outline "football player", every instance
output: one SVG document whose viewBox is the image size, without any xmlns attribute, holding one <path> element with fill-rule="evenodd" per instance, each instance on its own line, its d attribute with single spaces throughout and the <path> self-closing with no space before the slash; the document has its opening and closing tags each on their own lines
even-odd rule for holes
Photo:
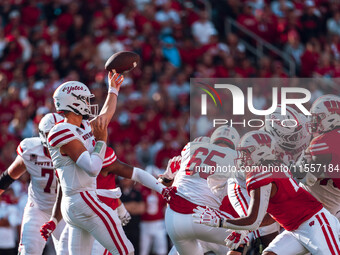
<svg viewBox="0 0 340 255">
<path fill-rule="evenodd" d="M 326 95 L 318 98 L 313 104 L 310 110 L 312 116 L 311 127 L 311 131 L 314 137 L 308 148 L 300 166 L 307 172 L 304 183 L 299 183 L 303 188 L 309 192 L 321 202 L 323 206 L 340 220 L 340 168 L 339 170 L 340 158 L 339 146 L 340 140 L 340 97 L 333 95 Z"/>
<path fill-rule="evenodd" d="M 56 123 L 63 119 L 59 114 L 53 113 L 49 113 L 42 118 L 39 124 L 39 137 L 27 138 L 22 141 L 17 149 L 17 156 L 15 160 L 5 172 L 0 176 L 0 194 L 4 192 L 14 180 L 18 179 L 27 171 L 30 175 L 30 182 L 28 190 L 28 200 L 24 212 L 21 229 L 21 239 L 19 245 L 19 254 L 42 255 L 46 243 L 43 239 L 39 237 L 39 230 L 41 225 L 50 218 L 56 197 L 57 189 L 56 180 L 52 163 L 49 152 L 47 148 L 47 136 L 49 132 Z M 54 247 L 58 247 L 58 241 L 65 224 L 63 220 L 53 234 Z"/>
<path fill-rule="evenodd" d="M 265 117 L 266 121 L 263 130 L 271 134 L 275 139 L 275 151 L 276 157 L 287 165 L 289 165 L 296 161 L 308 146 L 311 138 L 311 136 L 307 128 L 307 119 L 304 115 L 300 114 L 292 108 L 288 106 L 286 108 L 286 115 L 281 115 L 281 106 L 279 105 L 274 112 Z M 246 216 L 249 207 L 250 197 L 247 192 L 246 185 L 246 179 L 244 175 L 238 178 L 229 178 L 228 183 L 228 195 L 231 203 L 239 215 L 242 217 Z M 267 226 L 261 227 L 253 232 L 255 238 L 259 238 L 260 242 L 259 245 L 261 250 L 269 245 L 269 244 L 280 231 L 280 225 L 272 219 L 268 218 L 268 224 L 271 220 L 272 223 Z"/>
<path fill-rule="evenodd" d="M 215 231 L 211 228 L 194 224 L 192 216 L 195 208 L 199 206 L 209 206 L 213 208 L 219 208 L 223 199 L 215 195 L 208 186 L 207 181 L 207 177 L 215 172 L 211 167 L 224 166 L 233 166 L 236 155 L 234 148 L 239 138 L 237 131 L 233 127 L 221 126 L 214 131 L 210 143 L 191 142 L 182 150 L 180 167 L 174 179 L 172 192 L 170 196 L 169 206 L 166 210 L 165 220 L 167 231 L 179 254 L 203 254 L 203 250 L 198 241 L 202 241 L 224 245 L 224 239 L 229 235 L 224 231 Z M 231 219 L 233 216 L 226 213 L 222 213 Z"/>
<path fill-rule="evenodd" d="M 303 254 L 309 252 L 313 254 L 340 254 L 338 234 L 340 229 L 340 225 L 336 217 L 329 213 L 313 196 L 297 185 L 297 184 L 291 177 L 289 169 L 279 161 L 275 160 L 275 140 L 271 135 L 263 131 L 253 131 L 244 135 L 241 139 L 237 150 L 239 154 L 238 162 L 242 168 L 246 170 L 246 177 L 247 189 L 251 198 L 248 215 L 238 219 L 227 219 L 220 216 L 218 212 L 209 208 L 197 208 L 195 216 L 198 220 L 195 222 L 211 226 L 239 230 L 256 230 L 262 223 L 267 212 L 286 230 L 278 235 L 263 252 L 264 255 L 290 255 Z"/>
<path fill-rule="evenodd" d="M 69 254 L 90 254 L 92 246 L 92 236 L 112 254 L 134 254 L 133 246 L 124 233 L 116 212 L 98 199 L 96 192 L 96 177 L 101 171 L 106 150 L 107 125 L 115 110 L 119 88 L 123 79 L 110 72 L 109 77 L 110 84 L 108 96 L 102 110 L 112 114 L 102 114 L 100 121 L 94 121 L 90 124 L 86 119 L 97 115 L 91 110 L 97 108 L 90 104 L 90 98 L 93 97 L 86 85 L 75 81 L 66 82 L 58 87 L 53 96 L 56 109 L 64 114 L 65 121 L 55 126 L 50 132 L 48 138 L 48 144 L 54 167 L 57 169 L 62 193 L 61 211 L 63 217 L 69 226 Z M 146 172 L 138 168 L 132 168 L 132 171 L 128 173 L 133 180 L 145 183 L 149 181 L 150 187 L 161 193 L 163 185 L 154 180 L 150 181 Z M 59 221 L 55 218 L 51 218 L 55 225 Z"/>
</svg>

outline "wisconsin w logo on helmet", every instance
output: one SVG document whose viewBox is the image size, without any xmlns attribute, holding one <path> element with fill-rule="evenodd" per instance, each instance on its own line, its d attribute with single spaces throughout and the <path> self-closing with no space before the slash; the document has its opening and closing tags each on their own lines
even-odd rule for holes
<svg viewBox="0 0 340 255">
<path fill-rule="evenodd" d="M 271 147 L 271 144 L 272 140 L 270 136 L 266 134 L 254 134 L 253 137 L 257 142 L 259 145 Z"/>
<path fill-rule="evenodd" d="M 325 101 L 324 104 L 327 109 L 330 113 L 335 113 L 340 114 L 340 103 L 339 101 L 331 100 L 329 101 Z"/>
</svg>

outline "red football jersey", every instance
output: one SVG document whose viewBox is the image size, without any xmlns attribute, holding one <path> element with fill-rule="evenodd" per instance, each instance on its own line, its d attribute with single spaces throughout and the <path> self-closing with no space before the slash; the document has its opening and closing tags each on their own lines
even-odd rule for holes
<svg viewBox="0 0 340 255">
<path fill-rule="evenodd" d="M 240 217 L 236 211 L 235 210 L 229 199 L 228 195 L 226 196 L 225 196 L 219 208 L 219 210 L 223 211 L 231 215 L 235 218 L 239 218 Z"/>
<path fill-rule="evenodd" d="M 267 212 L 286 230 L 291 231 L 296 229 L 304 222 L 309 219 L 320 210 L 322 209 L 322 205 L 310 194 L 302 188 L 299 187 L 295 181 L 291 178 L 291 174 L 288 169 L 284 170 L 287 172 L 281 171 L 277 172 L 273 171 L 263 171 L 260 167 L 246 173 L 246 184 L 248 193 L 253 190 L 273 182 L 277 188 L 277 192 L 269 201 Z"/>
<path fill-rule="evenodd" d="M 340 128 L 331 131 L 318 136 L 313 139 L 310 144 L 309 149 L 312 156 L 327 154 L 332 154 L 332 160 L 328 169 L 328 177 L 331 177 L 335 186 L 340 189 L 340 175 L 339 171 L 340 163 L 340 152 L 339 148 L 340 140 Z M 324 170 L 322 166 L 320 170 Z"/>
<path fill-rule="evenodd" d="M 115 178 L 115 174 L 108 174 L 105 178 L 103 175 L 99 174 L 97 177 L 97 189 L 112 189 L 116 188 Z M 109 147 L 107 147 L 103 164 L 103 168 L 108 166 L 115 162 L 117 158 L 113 149 Z M 113 209 L 116 209 L 118 206 L 118 199 L 108 198 L 109 197 L 98 196 L 99 199 L 104 203 L 109 206 Z"/>
<path fill-rule="evenodd" d="M 144 214 L 142 214 L 141 219 L 143 221 L 154 221 L 164 219 L 164 209 L 166 205 L 166 204 L 164 200 L 160 194 L 146 187 L 142 186 L 141 191 L 142 198 L 145 203 L 146 207 Z"/>
</svg>

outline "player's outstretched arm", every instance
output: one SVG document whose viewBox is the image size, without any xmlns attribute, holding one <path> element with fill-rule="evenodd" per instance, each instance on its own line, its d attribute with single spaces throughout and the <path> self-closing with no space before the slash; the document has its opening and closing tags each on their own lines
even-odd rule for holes
<svg viewBox="0 0 340 255">
<path fill-rule="evenodd" d="M 18 155 L 11 165 L 10 165 L 8 169 L 0 175 L 0 195 L 17 179 L 21 177 L 26 171 L 26 167 L 23 160 L 21 156 Z"/>
<path fill-rule="evenodd" d="M 138 182 L 147 187 L 161 194 L 163 189 L 165 188 L 165 186 L 158 182 L 157 179 L 147 172 L 139 168 L 131 166 L 125 163 L 124 163 L 117 159 L 115 162 L 104 168 L 103 167 L 102 173 L 105 177 L 108 173 L 112 173 L 125 178 L 131 179 Z"/>
<path fill-rule="evenodd" d="M 271 183 L 266 185 L 250 191 L 250 195 L 251 199 L 250 204 L 248 211 L 248 216 L 236 219 L 222 219 L 222 222 L 219 224 L 225 228 L 237 230 L 248 230 L 253 231 L 259 228 L 266 214 L 269 203 L 269 200 L 271 196 L 272 185 Z"/>
<path fill-rule="evenodd" d="M 102 108 L 98 117 L 99 122 L 100 120 L 103 125 L 107 126 L 111 120 L 115 112 L 116 108 L 118 93 L 121 85 L 124 79 L 124 76 L 117 73 L 109 72 L 108 76 L 109 86 L 108 94 L 105 102 Z"/>
<path fill-rule="evenodd" d="M 197 219 L 193 221 L 196 223 L 203 224 L 214 227 L 221 227 L 234 230 L 246 230 L 253 231 L 257 229 L 261 224 L 267 211 L 268 206 L 272 188 L 272 184 L 271 183 L 253 190 L 252 189 L 250 193 L 251 199 L 250 204 L 247 216 L 235 219 L 230 219 L 224 216 L 222 212 L 209 208 L 205 208 L 199 207 L 196 209 L 194 209 L 195 213 L 193 217 Z"/>
</svg>

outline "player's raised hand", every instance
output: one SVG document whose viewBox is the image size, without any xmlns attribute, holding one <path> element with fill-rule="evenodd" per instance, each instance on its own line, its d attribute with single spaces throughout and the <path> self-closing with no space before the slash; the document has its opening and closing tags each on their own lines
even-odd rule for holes
<svg viewBox="0 0 340 255">
<path fill-rule="evenodd" d="M 51 220 L 47 222 L 42 226 L 41 227 L 40 232 L 42 237 L 43 237 L 46 242 L 56 228 L 56 223 L 52 220 Z"/>
<path fill-rule="evenodd" d="M 238 230 L 240 231 L 236 231 L 232 232 L 225 240 L 227 248 L 228 246 L 231 250 L 236 249 L 237 249 L 242 242 L 243 240 L 245 244 L 246 243 L 249 241 L 248 235 L 249 231 L 245 230 Z"/>
<path fill-rule="evenodd" d="M 124 76 L 120 74 L 113 72 L 110 71 L 108 74 L 108 78 L 109 86 L 116 89 L 117 91 L 118 92 L 124 80 Z"/>
<path fill-rule="evenodd" d="M 216 213 L 214 209 L 208 207 L 204 208 L 205 207 L 198 206 L 198 207 L 194 209 L 195 214 L 193 214 L 194 219 L 194 223 L 202 224 L 213 227 L 220 227 L 221 217 Z"/>
<path fill-rule="evenodd" d="M 106 121 L 101 119 L 102 118 L 97 117 L 91 121 L 91 126 L 93 133 L 93 134 L 97 141 L 101 140 L 102 141 L 106 142 L 107 140 L 107 123 L 103 121 Z"/>
</svg>

